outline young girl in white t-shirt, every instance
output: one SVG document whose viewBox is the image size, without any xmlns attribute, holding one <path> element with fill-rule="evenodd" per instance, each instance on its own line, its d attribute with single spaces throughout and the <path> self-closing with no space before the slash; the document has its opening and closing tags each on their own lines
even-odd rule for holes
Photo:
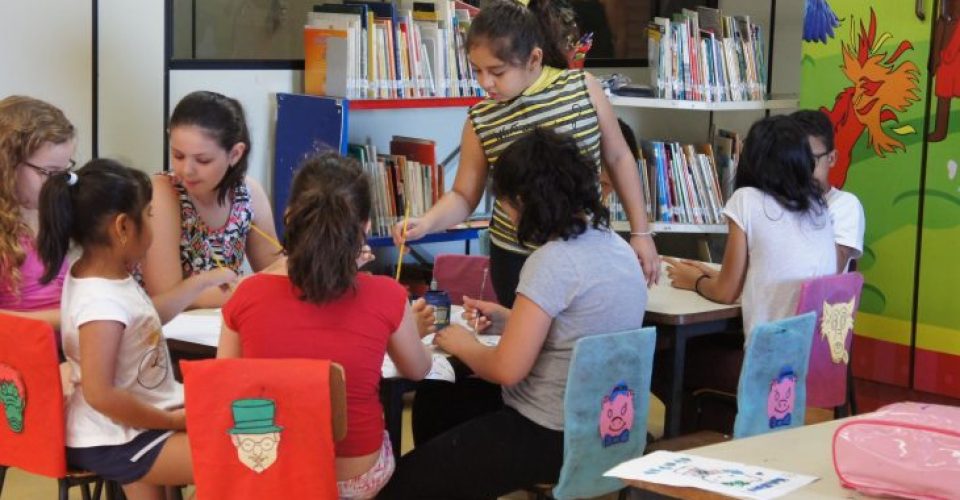
<svg viewBox="0 0 960 500">
<path fill-rule="evenodd" d="M 75 389 L 67 403 L 67 463 L 121 483 L 128 499 L 162 499 L 161 485 L 179 485 L 192 483 L 192 468 L 186 435 L 182 388 L 173 375 L 169 354 L 161 329 L 162 323 L 180 312 L 208 287 L 229 284 L 237 279 L 230 269 L 211 270 L 191 277 L 173 289 L 151 299 L 129 273 L 150 247 L 151 185 L 147 175 L 110 160 L 93 160 L 78 171 L 52 176 L 43 186 L 40 197 L 38 248 L 45 268 L 43 283 L 54 278 L 61 267 L 71 242 L 82 247 L 82 256 L 71 265 L 65 277 L 61 307 L 61 329 L 65 354 L 72 369 L 71 383 Z"/>
<path fill-rule="evenodd" d="M 725 303 L 741 302 L 744 338 L 748 338 L 756 325 L 793 315 L 798 301 L 801 283 L 807 279 L 836 273 L 837 268 L 832 225 L 822 191 L 813 175 L 815 162 L 806 133 L 795 120 L 787 116 L 774 116 L 759 120 L 749 129 L 735 179 L 735 191 L 727 202 L 723 212 L 728 222 L 728 235 L 721 268 L 717 270 L 702 263 L 669 259 L 667 273 L 674 287 L 693 290 L 709 300 Z M 704 337 L 700 343 L 691 344 L 688 387 L 711 387 L 735 392 L 743 354 L 743 341 Z M 708 362 L 700 363 L 695 360 L 698 350 Z"/>
</svg>

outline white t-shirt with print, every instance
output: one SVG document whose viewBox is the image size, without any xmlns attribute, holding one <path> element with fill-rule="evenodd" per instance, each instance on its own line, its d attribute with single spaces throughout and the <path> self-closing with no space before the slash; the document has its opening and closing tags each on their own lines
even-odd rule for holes
<svg viewBox="0 0 960 500">
<path fill-rule="evenodd" d="M 146 430 L 127 426 L 113 420 L 92 408 L 84 399 L 81 384 L 83 374 L 80 366 L 79 328 L 88 322 L 104 320 L 122 323 L 124 327 L 115 363 L 114 387 L 127 391 L 142 402 L 164 410 L 183 406 L 182 385 L 175 381 L 166 342 L 162 334 L 160 319 L 149 297 L 132 277 L 116 280 L 100 278 L 75 278 L 68 272 L 64 283 L 61 307 L 61 329 L 64 352 L 72 369 L 71 382 L 74 390 L 67 404 L 66 443 L 68 447 L 86 447 L 125 444 Z"/>
<path fill-rule="evenodd" d="M 818 215 L 811 210 L 803 214 L 786 210 L 772 197 L 755 188 L 748 187 L 735 190 L 724 208 L 724 214 L 745 232 L 747 240 L 748 263 L 741 299 L 745 335 L 749 338 L 753 328 L 763 323 L 792 316 L 797 306 L 801 282 L 810 278 L 836 273 L 836 253 L 833 236 L 833 229 L 825 208 Z"/>
<path fill-rule="evenodd" d="M 862 205 L 857 197 L 851 193 L 834 188 L 832 188 L 825 194 L 833 226 L 835 243 L 854 249 L 849 259 L 856 259 L 862 256 L 865 227 L 865 217 Z M 844 267 L 846 269 L 849 265 L 849 261 Z"/>
</svg>

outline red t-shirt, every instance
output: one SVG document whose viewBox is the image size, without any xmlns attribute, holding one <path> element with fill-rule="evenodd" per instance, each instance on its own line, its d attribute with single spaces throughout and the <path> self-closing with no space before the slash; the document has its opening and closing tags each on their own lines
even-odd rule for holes
<svg viewBox="0 0 960 500">
<path fill-rule="evenodd" d="M 383 411 L 379 398 L 379 385 L 388 339 L 400 326 L 406 306 L 406 290 L 389 278 L 360 273 L 357 277 L 355 291 L 349 291 L 336 300 L 320 305 L 303 301 L 287 276 L 263 274 L 254 275 L 244 280 L 223 308 L 224 323 L 239 334 L 243 358 L 310 358 L 329 359 L 342 365 L 345 371 L 348 425 L 346 438 L 335 445 L 337 457 L 350 457 L 366 455 L 377 451 L 382 443 L 384 426 Z"/>
</svg>

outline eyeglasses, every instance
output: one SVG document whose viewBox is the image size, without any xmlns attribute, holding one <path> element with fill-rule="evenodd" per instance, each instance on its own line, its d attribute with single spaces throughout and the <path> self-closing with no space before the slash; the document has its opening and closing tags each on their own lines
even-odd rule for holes
<svg viewBox="0 0 960 500">
<path fill-rule="evenodd" d="M 813 154 L 813 159 L 814 157 L 815 162 L 819 162 L 821 158 L 825 157 L 831 154 L 835 150 L 830 150 L 822 153 L 817 154 Z"/>
<path fill-rule="evenodd" d="M 49 178 L 55 175 L 65 174 L 71 172 L 76 165 L 76 160 L 71 159 L 66 167 L 62 169 L 58 170 L 51 170 L 47 168 L 40 167 L 31 163 L 26 161 L 22 161 L 21 163 L 28 167 L 33 169 L 42 175 Z"/>
</svg>

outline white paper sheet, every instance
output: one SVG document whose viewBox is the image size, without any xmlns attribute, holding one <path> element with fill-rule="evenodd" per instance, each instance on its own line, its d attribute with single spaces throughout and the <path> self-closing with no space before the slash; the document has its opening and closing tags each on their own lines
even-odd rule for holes
<svg viewBox="0 0 960 500">
<path fill-rule="evenodd" d="M 734 462 L 712 459 L 689 454 L 660 451 L 655 452 L 623 463 L 606 472 L 604 476 L 682 487 L 692 487 L 738 498 L 763 500 L 776 498 L 787 494 L 819 479 L 817 477 L 786 472 Z"/>
<path fill-rule="evenodd" d="M 180 314 L 161 328 L 166 338 L 179 340 L 207 346 L 217 347 L 222 323 L 222 317 L 219 309 L 213 310 L 198 310 Z"/>
</svg>

